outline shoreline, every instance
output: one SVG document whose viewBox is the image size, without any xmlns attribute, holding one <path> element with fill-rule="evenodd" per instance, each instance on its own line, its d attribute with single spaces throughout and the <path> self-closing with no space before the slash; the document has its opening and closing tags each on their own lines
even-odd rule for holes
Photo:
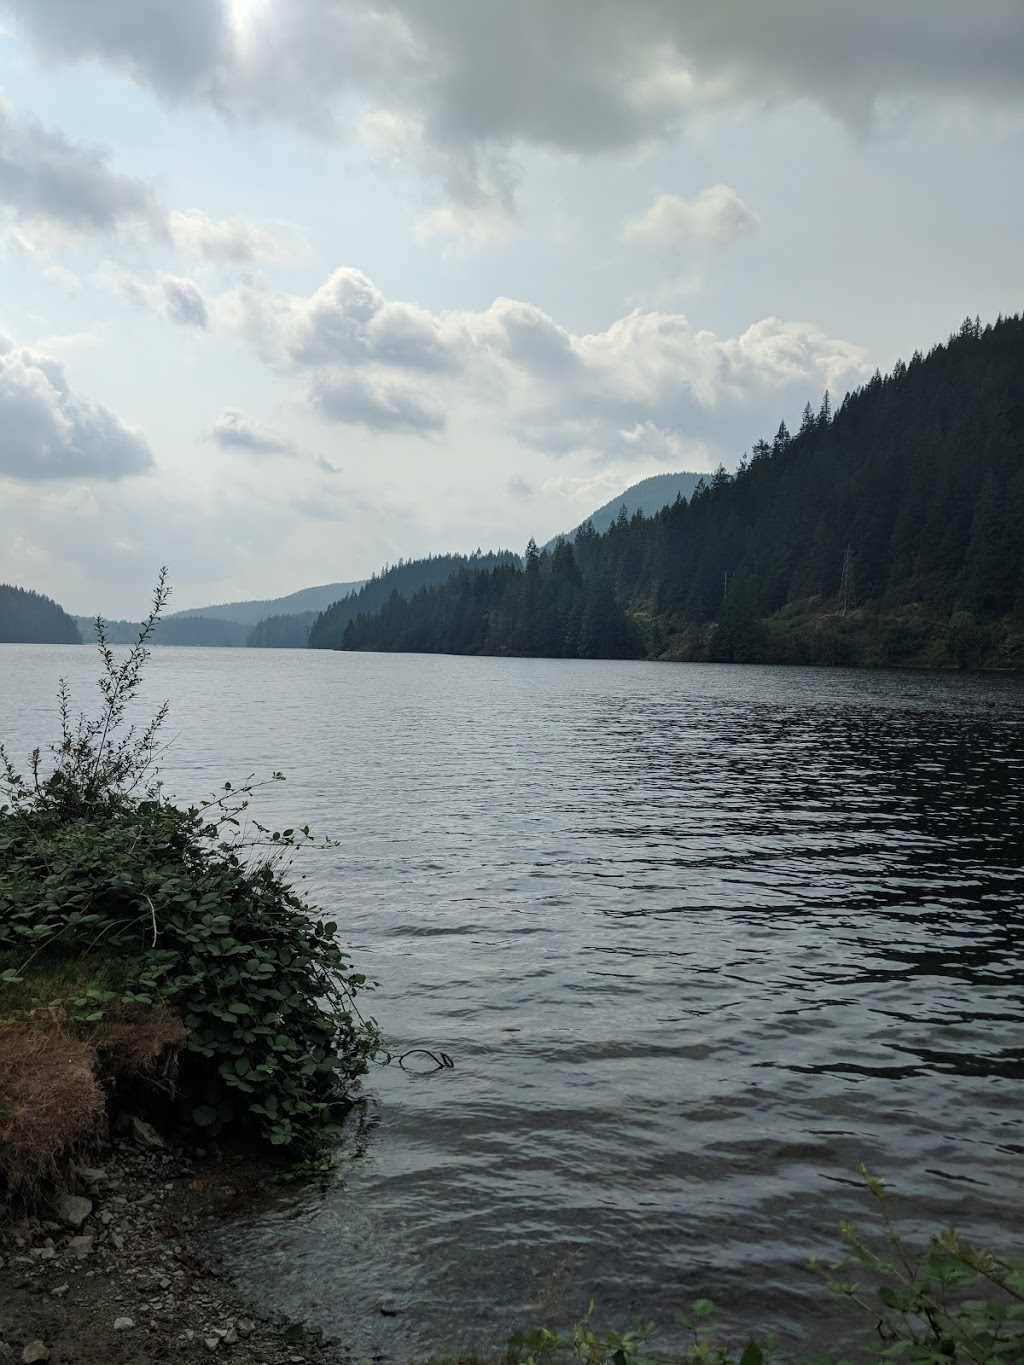
<svg viewBox="0 0 1024 1365">
<path fill-rule="evenodd" d="M 128 1119 L 109 1147 L 73 1169 L 74 1178 L 47 1209 L 23 1216 L 9 1211 L 0 1222 L 0 1362 L 55 1365 L 142 1365 L 153 1360 L 179 1365 L 220 1356 L 259 1365 L 341 1365 L 349 1359 L 337 1344 L 254 1303 L 202 1247 L 202 1231 L 237 1209 L 239 1199 L 270 1180 L 279 1168 L 248 1159 L 238 1162 L 177 1147 L 139 1119 Z"/>
</svg>

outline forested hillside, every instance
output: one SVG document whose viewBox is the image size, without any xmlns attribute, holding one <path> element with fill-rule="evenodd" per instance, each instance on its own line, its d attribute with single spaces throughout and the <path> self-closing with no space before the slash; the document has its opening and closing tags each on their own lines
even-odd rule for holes
<svg viewBox="0 0 1024 1365">
<path fill-rule="evenodd" d="M 336 602 L 321 614 L 310 629 L 309 646 L 315 648 L 340 648 L 346 626 L 358 614 L 371 614 L 379 610 L 394 594 L 404 600 L 424 588 L 442 584 L 462 569 L 477 572 L 488 572 L 500 566 L 518 563 L 517 557 L 509 550 L 483 554 L 478 550 L 472 555 L 449 554 L 433 556 L 424 559 L 400 562 L 383 570 L 380 575 L 374 575 L 356 592 Z"/>
<path fill-rule="evenodd" d="M 249 630 L 246 641 L 248 647 L 277 648 L 304 648 L 308 645 L 310 627 L 319 615 L 315 610 L 301 613 L 273 615 L 261 620 Z"/>
<path fill-rule="evenodd" d="M 624 506 L 628 516 L 639 510 L 646 516 L 652 516 L 663 507 L 672 504 L 679 495 L 688 500 L 703 476 L 694 472 L 681 472 L 651 476 L 634 484 L 593 512 L 587 520 L 565 535 L 554 537 L 542 548 L 547 551 L 553 550 L 559 539 L 573 541 L 582 529 L 589 524 L 599 533 L 606 532 Z"/>
<path fill-rule="evenodd" d="M 847 394 L 835 412 L 827 393 L 816 411 L 808 403 L 797 433 L 781 425 L 772 440 L 759 440 L 733 476 L 721 468 L 686 501 L 681 499 L 651 518 L 619 516 L 604 536 L 587 527 L 573 542 L 541 555 L 531 543 L 524 570 L 510 564 L 483 574 L 463 566 L 452 581 L 353 620 L 343 636 L 346 648 L 619 657 L 638 656 L 743 661 L 1024 665 L 1024 322 L 1017 315 L 987 326 L 968 320 L 948 342 Z"/>
<path fill-rule="evenodd" d="M 0 643 L 81 643 L 81 636 L 73 618 L 51 599 L 34 591 L 7 584 L 0 584 Z"/>
<path fill-rule="evenodd" d="M 152 632 L 151 642 L 155 645 L 198 646 L 246 646 L 248 631 L 247 627 L 234 621 L 200 616 L 178 616 L 159 621 Z M 103 622 L 107 640 L 111 644 L 134 644 L 143 626 L 141 622 L 119 619 Z M 76 621 L 84 637 L 92 639 L 94 635 L 94 621 L 76 616 Z"/>
</svg>

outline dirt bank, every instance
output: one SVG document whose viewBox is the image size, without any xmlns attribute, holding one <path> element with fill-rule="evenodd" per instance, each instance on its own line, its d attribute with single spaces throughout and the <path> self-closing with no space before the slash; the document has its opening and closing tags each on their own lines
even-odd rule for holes
<svg viewBox="0 0 1024 1365">
<path fill-rule="evenodd" d="M 271 1171 L 167 1147 L 154 1131 L 137 1120 L 129 1120 L 120 1136 L 86 1167 L 77 1167 L 66 1191 L 42 1214 L 29 1218 L 10 1215 L 0 1226 L 0 1362 L 45 1362 L 49 1365 L 139 1365 L 156 1360 L 174 1365 L 219 1357 L 255 1365 L 338 1365 L 346 1358 L 335 1345 L 265 1312 L 246 1298 L 201 1251 L 199 1233 L 228 1210 L 236 1212 L 247 1185 L 266 1183 Z"/>
</svg>

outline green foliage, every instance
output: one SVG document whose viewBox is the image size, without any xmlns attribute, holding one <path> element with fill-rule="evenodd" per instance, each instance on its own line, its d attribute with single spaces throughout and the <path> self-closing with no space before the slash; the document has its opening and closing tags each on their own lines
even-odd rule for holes
<svg viewBox="0 0 1024 1365">
<path fill-rule="evenodd" d="M 203 808 L 180 809 L 162 797 L 152 767 L 165 705 L 141 732 L 126 723 L 128 707 L 139 685 L 151 629 L 168 597 L 162 572 L 151 613 L 131 651 L 118 661 L 98 624 L 102 705 L 98 717 L 71 719 L 65 686 L 60 691 L 62 738 L 54 747 L 52 772 L 42 775 L 39 750 L 33 756 L 31 781 L 21 778 L 2 751 L 6 803 L 0 810 L 0 979 L 14 987 L 63 960 L 98 954 L 119 967 L 116 989 L 106 980 L 80 991 L 72 1003 L 81 1022 L 99 1020 L 107 1009 L 164 1003 L 182 1019 L 189 1034 L 177 1093 L 181 1115 L 214 1134 L 228 1125 L 251 1129 L 270 1144 L 310 1148 L 333 1131 L 351 1088 L 378 1046 L 376 1027 L 359 1016 L 354 997 L 366 984 L 338 943 L 336 924 L 318 918 L 282 875 L 282 853 L 312 841 L 308 829 L 270 832 L 251 821 L 242 825 L 255 784 L 225 790 Z"/>
<path fill-rule="evenodd" d="M 884 1348 L 872 1354 L 883 1361 L 906 1360 L 921 1365 L 966 1365 L 969 1361 L 994 1365 L 1024 1361 L 1024 1253 L 1011 1253 L 1001 1258 L 972 1246 L 952 1227 L 933 1237 L 926 1253 L 915 1253 L 897 1231 L 891 1215 L 883 1182 L 860 1168 L 880 1213 L 881 1233 L 874 1243 L 863 1239 L 853 1224 L 841 1224 L 846 1254 L 841 1261 L 826 1269 L 811 1262 L 832 1292 L 853 1300 L 875 1320 Z M 873 1298 L 849 1272 L 859 1273 L 861 1267 L 879 1281 Z"/>
</svg>

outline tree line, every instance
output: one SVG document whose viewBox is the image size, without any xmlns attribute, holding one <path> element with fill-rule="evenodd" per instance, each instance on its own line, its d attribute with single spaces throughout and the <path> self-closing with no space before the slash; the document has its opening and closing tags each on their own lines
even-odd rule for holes
<svg viewBox="0 0 1024 1365">
<path fill-rule="evenodd" d="M 988 325 L 969 319 L 947 341 L 846 394 L 836 409 L 827 391 L 817 408 L 807 403 L 797 432 L 781 423 L 773 438 L 758 440 L 732 475 L 722 468 L 652 517 L 622 512 L 603 535 L 585 525 L 574 541 L 542 554 L 531 541 L 524 564 L 461 565 L 449 581 L 425 586 L 406 598 L 394 592 L 371 610 L 357 605 L 342 637 L 343 648 L 595 657 L 671 657 L 739 662 L 1024 664 L 1024 322 L 1017 314 Z"/>
</svg>

